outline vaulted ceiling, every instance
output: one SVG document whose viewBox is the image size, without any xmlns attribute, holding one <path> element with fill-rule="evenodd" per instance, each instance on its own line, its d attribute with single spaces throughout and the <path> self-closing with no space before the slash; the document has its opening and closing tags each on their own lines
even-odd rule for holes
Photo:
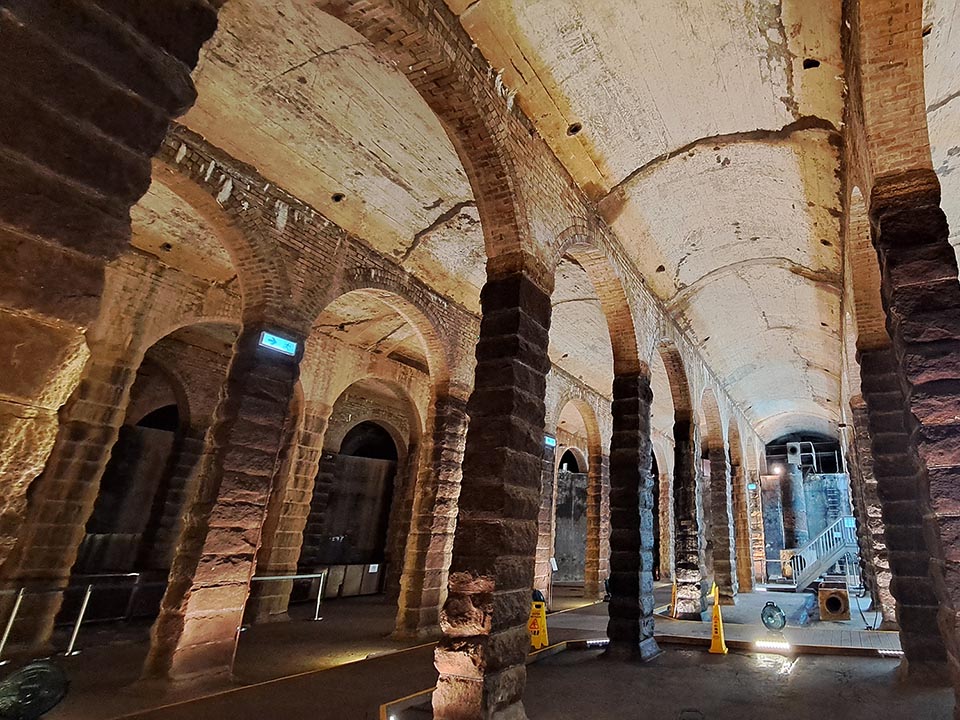
<svg viewBox="0 0 960 720">
<path fill-rule="evenodd" d="M 596 203 L 649 288 L 681 324 L 732 397 L 767 439 L 800 430 L 831 433 L 837 423 L 840 392 L 841 131 L 844 102 L 841 0 L 666 0 L 657 4 L 644 0 L 445 0 L 583 192 Z M 357 236 L 398 261 L 452 299 L 475 311 L 484 277 L 483 239 L 474 199 L 463 168 L 439 122 L 407 80 L 354 31 L 306 3 L 289 0 L 232 0 L 221 10 L 219 31 L 205 48 L 195 76 L 199 100 L 183 122 L 242 161 L 250 163 Z M 925 5 L 928 120 L 934 157 L 952 227 L 960 227 L 958 119 L 952 105 L 959 91 L 958 8 L 950 0 L 927 0 Z M 559 270 L 550 351 L 554 362 L 603 393 L 609 393 L 612 365 L 608 333 L 594 290 L 578 265 L 564 261 Z M 159 209 L 177 204 L 162 188 L 148 196 L 140 217 L 140 244 L 156 253 Z M 363 318 L 390 320 L 385 310 L 363 306 Z M 201 232 L 188 216 L 185 232 Z"/>
<path fill-rule="evenodd" d="M 560 0 L 446 0 L 480 48 L 573 177 L 598 205 L 647 283 L 690 334 L 707 361 L 756 426 L 769 438 L 797 428 L 829 432 L 836 420 L 839 400 L 840 209 L 839 144 L 843 99 L 840 0 L 672 2 Z"/>
</svg>

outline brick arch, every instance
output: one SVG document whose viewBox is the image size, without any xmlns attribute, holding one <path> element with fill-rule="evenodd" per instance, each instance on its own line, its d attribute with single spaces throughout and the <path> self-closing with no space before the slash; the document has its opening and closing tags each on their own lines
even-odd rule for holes
<svg viewBox="0 0 960 720">
<path fill-rule="evenodd" d="M 859 97 L 863 117 L 854 119 L 862 122 L 866 168 L 861 168 L 869 185 L 885 176 L 895 175 L 910 170 L 933 170 L 925 108 L 922 26 L 923 20 L 923 3 L 916 0 L 860 0 L 853 5 L 854 20 L 851 30 L 851 44 L 854 54 L 849 81 L 851 98 Z"/>
<path fill-rule="evenodd" d="M 314 322 L 328 307 L 354 293 L 366 293 L 378 299 L 395 311 L 417 332 L 426 353 L 431 381 L 437 394 L 445 393 L 449 385 L 451 368 L 456 360 L 452 355 L 452 341 L 445 338 L 441 329 L 445 324 L 440 305 L 435 297 L 419 293 L 416 288 L 410 288 L 393 276 L 378 269 L 360 268 L 345 277 L 338 295 L 327 299 L 326 304 L 315 313 Z M 406 295 L 399 293 L 407 289 Z"/>
<path fill-rule="evenodd" d="M 562 257 L 569 257 L 582 267 L 587 274 L 598 296 L 607 324 L 613 351 L 615 375 L 642 372 L 645 366 L 640 360 L 636 329 L 625 289 L 617 272 L 617 263 L 603 244 L 597 241 L 595 233 L 585 221 L 577 221 L 558 237 L 557 253 L 554 259 L 554 269 Z"/>
<path fill-rule="evenodd" d="M 743 462 L 743 448 L 739 422 L 735 415 L 731 415 L 727 424 L 727 435 L 729 447 L 729 455 L 731 463 L 742 466 Z"/>
<path fill-rule="evenodd" d="M 525 245 L 529 235 L 524 209 L 514 201 L 519 196 L 518 173 L 509 149 L 510 117 L 507 101 L 499 97 L 494 89 L 487 62 L 448 7 L 443 2 L 431 3 L 429 9 L 419 13 L 420 5 L 399 0 L 316 0 L 315 5 L 352 28 L 368 40 L 375 49 L 403 73 L 436 115 L 449 136 L 463 166 L 477 202 L 488 258 L 500 258 L 497 270 L 518 269 L 524 265 L 531 249 Z"/>
<path fill-rule="evenodd" d="M 870 224 L 866 202 L 859 188 L 854 186 L 848 196 L 845 258 L 845 270 L 853 292 L 852 317 L 856 334 L 856 347 L 860 350 L 871 350 L 886 347 L 891 343 L 885 325 L 886 318 L 882 305 L 880 286 L 881 280 L 876 251 L 872 243 Z"/>
<path fill-rule="evenodd" d="M 674 406 L 674 414 L 675 422 L 689 422 L 692 418 L 692 408 L 690 386 L 684 362 L 677 346 L 671 341 L 664 339 L 658 344 L 658 351 L 666 370 Z"/>
<path fill-rule="evenodd" d="M 352 419 L 338 430 L 336 437 L 336 448 L 330 448 L 338 451 L 344 436 L 354 427 L 362 422 L 369 421 L 382 426 L 391 436 L 400 454 L 400 458 L 398 462 L 402 462 L 409 448 L 418 443 L 424 431 L 424 419 L 416 401 L 407 389 L 402 384 L 375 372 L 365 372 L 353 376 L 342 387 L 338 387 L 333 395 L 334 399 L 331 405 L 331 409 L 335 408 L 338 401 L 352 388 L 358 383 L 365 380 L 373 380 L 391 389 L 403 403 L 410 420 L 410 436 L 404 441 L 401 431 L 394 424 L 380 418 L 363 416 Z"/>
<path fill-rule="evenodd" d="M 724 447 L 724 427 L 716 393 L 711 387 L 705 387 L 700 397 L 699 411 L 701 422 L 701 436 L 712 449 Z"/>
<path fill-rule="evenodd" d="M 554 423 L 558 424 L 562 412 L 568 404 L 572 404 L 577 410 L 583 419 L 587 432 L 588 445 L 587 450 L 591 456 L 598 456 L 603 454 L 602 441 L 602 436 L 596 412 L 588 402 L 573 392 L 568 391 L 562 395 L 556 406 L 556 410 L 552 418 Z M 589 466 L 591 458 L 587 458 Z"/>
<path fill-rule="evenodd" d="M 194 209 L 217 230 L 217 239 L 230 256 L 236 271 L 242 299 L 243 319 L 263 319 L 285 307 L 291 294 L 292 281 L 275 244 L 257 228 L 259 214 L 251 210 L 244 210 L 236 192 L 223 199 L 213 195 L 221 190 L 217 186 L 205 184 L 199 172 L 182 169 L 175 164 L 165 160 L 154 160 L 154 182 L 160 182 Z M 171 154 L 168 147 L 163 154 Z"/>
<path fill-rule="evenodd" d="M 239 333 L 241 328 L 239 319 L 232 317 L 221 317 L 213 315 L 199 315 L 180 316 L 151 336 L 148 336 L 138 357 L 139 364 L 138 369 L 146 359 L 147 352 L 158 344 L 169 338 L 180 330 L 201 325 L 214 325 L 229 326 L 233 328 Z M 188 383 L 177 373 L 176 369 L 158 361 L 151 361 L 154 365 L 163 371 L 170 380 L 178 396 L 178 404 L 182 412 L 181 421 L 181 428 L 191 428 L 196 418 L 195 403 L 191 403 L 190 394 L 186 387 Z M 181 388 L 178 393 L 177 387 Z"/>
</svg>

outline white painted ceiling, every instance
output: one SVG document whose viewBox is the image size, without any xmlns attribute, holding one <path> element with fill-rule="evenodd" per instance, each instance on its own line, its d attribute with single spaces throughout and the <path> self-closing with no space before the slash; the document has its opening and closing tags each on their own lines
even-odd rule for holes
<svg viewBox="0 0 960 720">
<path fill-rule="evenodd" d="M 769 439 L 794 430 L 829 432 L 837 419 L 839 400 L 839 163 L 835 140 L 843 109 L 839 0 L 663 0 L 446 0 L 480 48 L 578 184 L 597 203 L 650 288 L 674 314 L 750 420 Z M 454 150 L 436 118 L 403 76 L 348 27 L 297 0 L 231 0 L 221 11 L 219 31 L 204 50 L 195 78 L 200 97 L 184 123 L 239 159 L 248 163 L 474 312 L 484 276 L 482 234 L 470 187 Z M 550 350 L 554 362 L 607 395 L 613 370 L 609 339 L 596 296 L 581 269 L 565 261 L 558 275 Z M 346 320 L 371 319 L 371 339 L 393 321 L 377 307 L 338 310 Z M 567 135 L 572 122 L 583 125 L 578 135 Z M 658 424 L 670 427 L 667 405 Z M 954 71 L 942 83 L 957 82 Z"/>
</svg>

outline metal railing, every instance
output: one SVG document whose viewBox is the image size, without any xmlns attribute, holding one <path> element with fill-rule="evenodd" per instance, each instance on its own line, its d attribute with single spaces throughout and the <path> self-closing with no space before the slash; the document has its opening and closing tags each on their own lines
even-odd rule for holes
<svg viewBox="0 0 960 720">
<path fill-rule="evenodd" d="M 117 573 L 74 575 L 70 580 L 93 581 L 115 578 L 132 579 L 134 583 L 129 586 L 116 583 L 82 582 L 72 582 L 66 586 L 38 587 L 22 586 L 16 589 L 0 590 L 0 597 L 14 595 L 14 600 L 0 637 L 0 658 L 2 658 L 25 599 L 29 596 L 61 594 L 83 587 L 83 595 L 77 615 L 73 623 L 64 657 L 79 653 L 76 648 L 79 632 L 84 621 L 94 592 L 100 590 L 116 591 L 129 588 L 130 593 L 123 615 L 99 618 L 100 621 L 127 621 L 132 620 L 137 594 L 148 587 L 166 587 L 166 580 L 143 584 L 141 572 Z M 328 568 L 316 573 L 294 575 L 254 576 L 250 582 L 273 582 L 307 580 L 319 580 L 313 621 L 322 621 L 321 610 L 327 583 Z M 8 661 L 0 659 L 0 665 Z"/>
</svg>

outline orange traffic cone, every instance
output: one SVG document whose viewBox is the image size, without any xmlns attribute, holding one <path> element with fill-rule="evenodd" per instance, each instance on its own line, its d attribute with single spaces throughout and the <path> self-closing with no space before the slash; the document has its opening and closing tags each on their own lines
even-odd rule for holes
<svg viewBox="0 0 960 720">
<path fill-rule="evenodd" d="M 720 605 L 718 587 L 714 583 L 712 591 L 714 602 L 712 613 L 712 634 L 709 652 L 715 654 L 728 654 L 728 649 L 725 642 Z"/>
</svg>

